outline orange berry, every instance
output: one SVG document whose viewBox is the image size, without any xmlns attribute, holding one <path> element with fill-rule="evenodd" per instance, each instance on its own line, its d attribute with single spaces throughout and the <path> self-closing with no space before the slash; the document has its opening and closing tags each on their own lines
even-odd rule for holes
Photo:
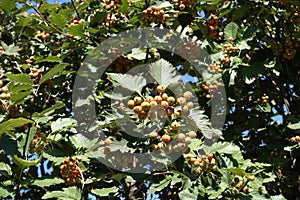
<svg viewBox="0 0 300 200">
<path fill-rule="evenodd" d="M 128 107 L 132 109 L 133 107 L 134 109 L 135 104 L 134 100 L 129 100 L 128 103 Z"/>
<path fill-rule="evenodd" d="M 177 136 L 177 139 L 180 141 L 184 141 L 185 137 L 185 134 L 181 133 L 180 132 Z"/>
<path fill-rule="evenodd" d="M 148 111 L 149 110 L 151 106 L 149 102 L 143 102 L 141 105 L 142 109 Z"/>
<path fill-rule="evenodd" d="M 142 103 L 142 98 L 140 97 L 135 97 L 134 100 L 135 105 L 138 105 Z"/>
<path fill-rule="evenodd" d="M 189 131 L 187 135 L 192 139 L 196 138 L 197 137 L 197 133 L 194 131 L 190 131 L 190 133 Z"/>
<path fill-rule="evenodd" d="M 165 89 L 162 85 L 158 85 L 156 89 L 156 90 L 158 93 L 162 93 L 166 90 Z"/>
<path fill-rule="evenodd" d="M 169 97 L 168 96 L 167 101 L 169 105 L 173 105 L 176 101 L 174 97 Z"/>
<path fill-rule="evenodd" d="M 161 96 L 163 101 L 167 101 L 168 98 L 168 94 L 167 93 L 163 93 Z"/>
<path fill-rule="evenodd" d="M 212 155 L 211 153 L 207 155 L 208 160 L 209 160 L 210 162 L 213 157 L 213 153 Z"/>
<path fill-rule="evenodd" d="M 165 134 L 162 136 L 162 142 L 167 143 L 169 143 L 171 141 L 171 137 L 169 135 Z"/>
<path fill-rule="evenodd" d="M 156 103 L 161 103 L 162 99 L 162 97 L 160 96 L 155 96 L 154 99 L 154 101 L 158 102 Z"/>
<path fill-rule="evenodd" d="M 104 141 L 105 146 L 110 146 L 111 144 L 111 139 L 110 138 L 106 138 Z"/>
<path fill-rule="evenodd" d="M 162 101 L 160 104 L 162 107 L 166 109 L 168 106 L 168 102 L 166 101 Z"/>
<path fill-rule="evenodd" d="M 141 120 L 145 120 L 147 117 L 147 113 L 144 111 L 142 111 L 138 113 L 138 118 Z"/>
<path fill-rule="evenodd" d="M 142 107 L 140 106 L 135 106 L 133 109 L 135 113 L 138 113 L 142 111 Z"/>
<path fill-rule="evenodd" d="M 151 96 L 147 96 L 145 101 L 149 103 L 152 101 L 153 101 L 153 97 Z"/>
</svg>

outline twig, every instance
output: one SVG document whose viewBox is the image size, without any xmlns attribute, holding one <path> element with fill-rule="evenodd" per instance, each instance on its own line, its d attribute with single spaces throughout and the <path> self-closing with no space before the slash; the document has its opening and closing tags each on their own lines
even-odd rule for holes
<svg viewBox="0 0 300 200">
<path fill-rule="evenodd" d="M 71 0 L 72 5 L 75 11 L 78 18 L 81 19 L 78 11 L 75 5 L 74 0 Z"/>
</svg>

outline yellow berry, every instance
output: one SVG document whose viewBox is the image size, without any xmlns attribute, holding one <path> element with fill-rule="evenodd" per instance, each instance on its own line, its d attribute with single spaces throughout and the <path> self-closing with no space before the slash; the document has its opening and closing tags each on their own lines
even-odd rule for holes
<svg viewBox="0 0 300 200">
<path fill-rule="evenodd" d="M 163 93 L 161 96 L 163 101 L 167 101 L 168 98 L 168 94 L 167 93 Z"/>
<path fill-rule="evenodd" d="M 190 109 L 192 109 L 194 105 L 192 102 L 189 102 L 185 105 Z"/>
<path fill-rule="evenodd" d="M 143 102 L 141 105 L 142 109 L 146 111 L 148 111 L 149 110 L 151 106 L 149 102 Z"/>
<path fill-rule="evenodd" d="M 138 105 L 142 103 L 142 98 L 140 97 L 135 97 L 134 100 L 135 105 Z"/>
<path fill-rule="evenodd" d="M 190 131 L 190 133 L 189 131 L 187 135 L 192 139 L 196 138 L 197 137 L 197 133 L 194 131 Z"/>
<path fill-rule="evenodd" d="M 177 136 L 178 141 L 184 141 L 185 139 L 185 134 L 181 133 L 180 132 Z"/>
<path fill-rule="evenodd" d="M 132 109 L 135 105 L 135 104 L 134 100 L 129 100 L 128 103 L 128 107 Z"/>
<path fill-rule="evenodd" d="M 167 101 L 169 105 L 173 105 L 176 101 L 174 97 L 169 97 L 168 96 Z"/>
<path fill-rule="evenodd" d="M 158 93 L 162 93 L 166 90 L 165 89 L 162 85 L 158 85 L 156 89 Z"/>
<path fill-rule="evenodd" d="M 138 113 L 142 111 L 142 107 L 140 106 L 135 106 L 133 109 L 135 113 Z"/>
<path fill-rule="evenodd" d="M 172 130 L 178 130 L 180 128 L 180 124 L 179 123 L 175 121 L 176 122 L 172 122 L 171 125 Z"/>
<path fill-rule="evenodd" d="M 183 96 L 188 102 L 192 97 L 192 93 L 190 91 L 186 91 L 183 95 Z"/>
<path fill-rule="evenodd" d="M 186 99 L 182 97 L 180 97 L 177 99 L 177 103 L 182 106 L 186 103 Z"/>
<path fill-rule="evenodd" d="M 149 134 L 149 135 L 151 139 L 156 139 L 158 137 L 158 133 L 154 131 Z"/>
<path fill-rule="evenodd" d="M 255 180 L 255 176 L 253 175 L 246 175 L 245 177 L 250 181 L 254 181 Z"/>
<path fill-rule="evenodd" d="M 8 89 L 5 85 L 5 87 L 2 87 L 1 91 L 4 93 L 8 93 Z"/>
<path fill-rule="evenodd" d="M 162 137 L 162 142 L 167 143 L 169 143 L 171 141 L 171 137 L 168 135 L 164 134 Z"/>
</svg>

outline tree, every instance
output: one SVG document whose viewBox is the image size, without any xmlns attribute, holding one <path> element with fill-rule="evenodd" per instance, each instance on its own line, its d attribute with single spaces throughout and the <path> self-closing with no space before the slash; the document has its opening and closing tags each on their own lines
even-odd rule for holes
<svg viewBox="0 0 300 200">
<path fill-rule="evenodd" d="M 299 191 L 299 155 L 300 139 L 299 96 L 300 92 L 299 71 L 299 15 L 300 3 L 290 0 L 262 1 L 258 0 L 238 1 L 223 0 L 213 1 L 174 0 L 170 1 L 92 0 L 71 1 L 61 4 L 44 1 L 2 0 L 0 4 L 0 61 L 1 111 L 0 120 L 0 196 L 4 199 L 88 199 L 143 199 L 147 198 L 171 199 L 297 199 Z"/>
</svg>

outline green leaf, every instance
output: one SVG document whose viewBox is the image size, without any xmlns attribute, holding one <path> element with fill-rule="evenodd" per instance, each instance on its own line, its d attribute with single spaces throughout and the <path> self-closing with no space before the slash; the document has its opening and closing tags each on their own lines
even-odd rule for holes
<svg viewBox="0 0 300 200">
<path fill-rule="evenodd" d="M 35 166 L 40 163 L 43 157 L 41 154 L 38 159 L 34 160 L 25 160 L 21 158 L 20 159 L 17 155 L 13 155 L 12 158 L 13 158 L 13 162 L 21 168 L 27 168 L 31 166 Z"/>
<path fill-rule="evenodd" d="M 43 116 L 47 116 L 51 115 L 54 111 L 61 108 L 65 106 L 66 105 L 62 102 L 59 101 L 51 107 L 44 110 L 38 115 Z"/>
<path fill-rule="evenodd" d="M 134 91 L 141 95 L 141 91 L 142 89 L 146 84 L 146 79 L 141 76 L 137 75 L 134 76 L 129 74 L 123 74 L 111 73 L 107 73 L 109 77 L 114 83 L 116 85 L 121 86 L 130 90 L 130 91 Z"/>
<path fill-rule="evenodd" d="M 194 190 L 194 193 L 187 189 L 188 190 L 182 190 L 182 191 L 178 193 L 179 197 L 180 200 L 193 200 L 197 199 L 198 194 L 197 190 Z"/>
<path fill-rule="evenodd" d="M 290 122 L 287 127 L 294 130 L 300 129 L 300 120 L 299 122 L 291 124 Z"/>
<path fill-rule="evenodd" d="M 243 169 L 237 168 L 228 168 L 224 169 L 236 175 L 241 176 L 243 177 L 246 173 Z"/>
<path fill-rule="evenodd" d="M 6 74 L 6 75 L 10 80 L 18 83 L 29 84 L 31 84 L 29 85 L 33 84 L 33 82 L 29 75 L 25 74 Z"/>
<path fill-rule="evenodd" d="M 232 22 L 229 23 L 229 25 L 228 23 L 224 29 L 224 36 L 226 39 L 232 37 L 234 39 L 236 39 L 237 35 L 237 34 L 239 27 L 236 23 Z"/>
<path fill-rule="evenodd" d="M 163 179 L 161 182 L 152 184 L 150 187 L 149 192 L 150 194 L 154 194 L 154 193 L 162 190 L 170 184 L 171 180 Z"/>
<path fill-rule="evenodd" d="M 29 148 L 32 140 L 34 138 L 35 132 L 36 127 L 34 126 L 33 125 L 30 129 L 26 145 L 25 150 L 25 157 L 27 157 Z"/>
<path fill-rule="evenodd" d="M 1 0 L 0 4 L 0 8 L 6 12 L 7 13 L 8 13 L 14 9 L 15 7 L 16 9 L 16 3 L 14 1 L 10 0 Z"/>
<path fill-rule="evenodd" d="M 56 25 L 59 29 L 64 29 L 67 23 L 67 21 L 65 17 L 63 16 L 65 15 L 59 14 L 54 14 L 56 15 L 52 15 L 51 18 L 51 22 Z"/>
<path fill-rule="evenodd" d="M 39 82 L 39 86 L 40 85 L 49 79 L 50 79 L 57 75 L 62 71 L 63 71 L 64 68 L 70 64 L 62 63 L 61 63 L 56 65 L 55 64 L 54 68 L 53 68 L 44 75 Z"/>
<path fill-rule="evenodd" d="M 209 121 L 207 116 L 203 114 L 205 112 L 198 109 L 191 109 L 190 111 L 189 118 L 192 120 L 190 121 L 196 125 L 196 126 L 202 133 L 206 138 L 212 138 L 215 133 L 216 133 L 212 127 L 211 129 L 211 125 Z"/>
<path fill-rule="evenodd" d="M 7 176 L 11 176 L 12 174 L 11 167 L 7 164 L 3 162 L 0 162 L 0 173 Z"/>
<path fill-rule="evenodd" d="M 127 55 L 127 58 L 132 60 L 133 59 L 142 60 L 146 59 L 146 55 L 147 55 L 142 49 L 138 48 L 133 48 L 131 53 Z M 150 56 L 149 54 L 148 57 Z"/>
<path fill-rule="evenodd" d="M 20 54 L 18 52 L 19 46 L 11 45 L 9 46 L 3 49 L 5 50 L 1 52 L 3 53 L 2 54 L 10 56 L 16 56 Z"/>
<path fill-rule="evenodd" d="M 112 193 L 116 194 L 118 192 L 118 188 L 115 186 L 108 188 L 96 189 L 92 189 L 91 192 L 92 193 L 96 195 L 101 197 L 105 197 L 110 196 L 111 192 Z"/>
<path fill-rule="evenodd" d="M 55 121 L 51 123 L 51 128 L 52 132 L 56 132 L 59 131 L 67 129 L 65 128 L 70 128 L 75 126 L 76 125 L 76 121 L 74 119 L 70 118 L 60 118 Z"/>
<path fill-rule="evenodd" d="M 13 104 L 21 104 L 25 102 L 30 97 L 31 91 L 27 91 L 23 92 L 13 93 L 11 96 L 11 101 L 15 103 Z"/>
<path fill-rule="evenodd" d="M 68 33 L 72 35 L 82 37 L 84 34 L 84 27 L 85 27 L 84 23 L 80 24 L 79 24 L 75 26 L 71 26 L 69 29 Z"/>
<path fill-rule="evenodd" d="M 56 191 L 48 192 L 42 196 L 42 199 L 46 199 L 57 198 L 61 200 L 77 200 L 81 199 L 81 193 L 79 189 L 74 186 L 73 187 L 63 188 L 63 191 Z"/>
<path fill-rule="evenodd" d="M 181 78 L 182 77 L 178 74 L 176 74 L 176 70 L 175 69 L 170 63 L 163 59 L 161 59 L 156 62 L 151 64 L 149 68 L 151 76 L 160 84 L 165 87 L 166 87 L 172 83 L 174 83 L 178 82 Z"/>
<path fill-rule="evenodd" d="M 33 123 L 33 121 L 29 119 L 23 118 L 16 118 L 14 119 L 10 119 L 0 124 L 0 133 L 4 133 L 4 132 L 13 130 L 18 127 L 20 127 L 26 124 Z"/>
<path fill-rule="evenodd" d="M 1 186 L 0 187 L 0 197 L 5 198 L 11 196 L 9 197 L 14 197 L 15 193 L 12 189 Z"/>
<path fill-rule="evenodd" d="M 271 196 L 270 199 L 273 200 L 285 200 L 287 199 L 283 196 L 281 195 L 277 195 L 275 196 Z"/>
<path fill-rule="evenodd" d="M 96 138 L 92 140 L 90 140 L 82 135 L 83 134 L 77 134 L 75 135 L 70 137 L 70 140 L 73 145 L 77 148 L 81 148 L 83 147 L 88 149 L 92 147 L 97 143 L 98 139 Z"/>
<path fill-rule="evenodd" d="M 47 58 L 37 61 L 37 63 L 46 62 L 62 62 L 62 59 L 60 57 L 56 56 L 48 56 Z"/>
<path fill-rule="evenodd" d="M 50 178 L 38 179 L 34 180 L 31 184 L 31 185 L 35 185 L 41 187 L 50 187 L 48 186 L 59 184 L 64 183 L 64 180 L 56 177 L 52 177 L 54 178 Z"/>
</svg>

